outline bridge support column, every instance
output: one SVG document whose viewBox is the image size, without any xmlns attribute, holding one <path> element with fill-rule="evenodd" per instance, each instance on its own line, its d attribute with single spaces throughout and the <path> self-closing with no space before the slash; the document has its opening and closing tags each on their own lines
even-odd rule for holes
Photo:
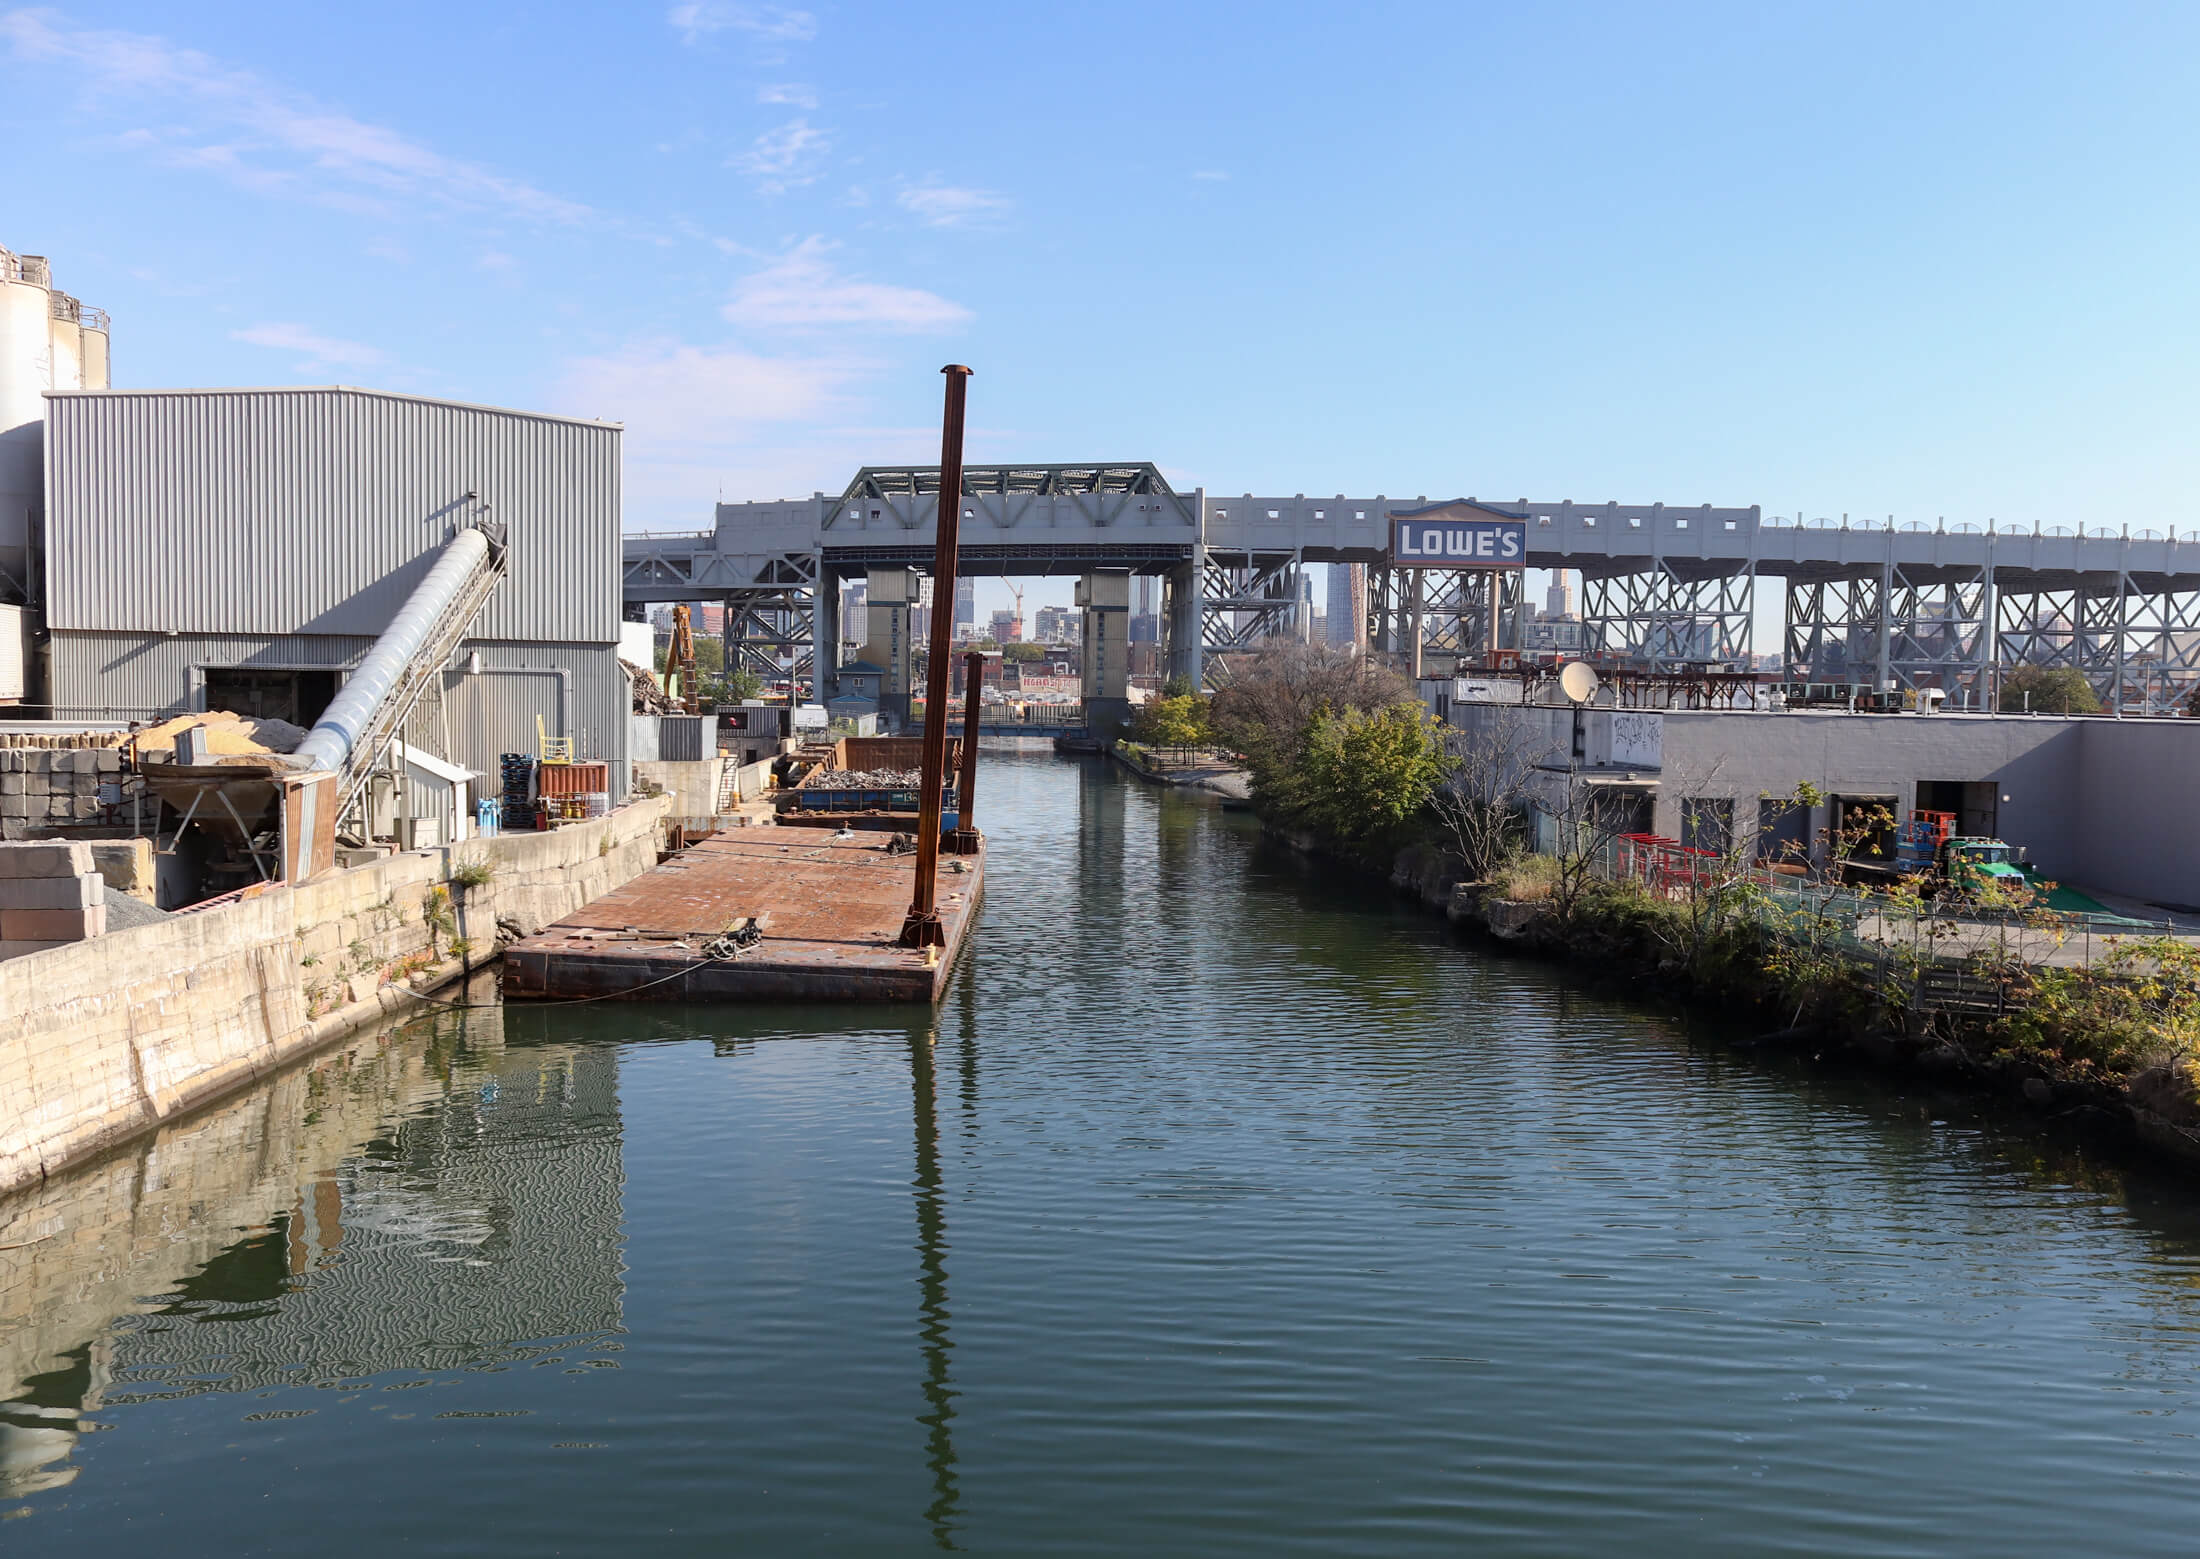
<svg viewBox="0 0 2200 1559">
<path fill-rule="evenodd" d="M 1193 561 L 1169 570 L 1163 577 L 1163 646 L 1165 677 L 1184 677 L 1196 688 L 1204 686 L 1204 654 L 1201 593 L 1205 564 L 1204 547 L 1197 547 Z"/>
<path fill-rule="evenodd" d="M 863 658 L 885 669 L 880 698 L 880 714 L 891 717 L 898 731 L 909 724 L 912 687 L 912 659 L 909 638 L 910 610 L 918 595 L 917 576 L 908 568 L 872 569 L 867 574 L 867 622 Z"/>
<path fill-rule="evenodd" d="M 1422 675 L 1424 666 L 1425 626 L 1424 603 L 1424 581 L 1420 570 L 1407 571 L 1407 676 L 1417 682 Z"/>
<path fill-rule="evenodd" d="M 1129 572 L 1111 570 L 1085 574 L 1076 586 L 1075 604 L 1083 609 L 1082 684 L 1087 727 L 1097 735 L 1110 732 L 1129 717 L 1128 683 L 1130 580 Z"/>
<path fill-rule="evenodd" d="M 837 693 L 837 675 L 840 661 L 841 615 L 838 581 L 827 574 L 822 553 L 817 555 L 816 585 L 811 604 L 812 672 L 811 701 L 822 704 Z"/>
</svg>

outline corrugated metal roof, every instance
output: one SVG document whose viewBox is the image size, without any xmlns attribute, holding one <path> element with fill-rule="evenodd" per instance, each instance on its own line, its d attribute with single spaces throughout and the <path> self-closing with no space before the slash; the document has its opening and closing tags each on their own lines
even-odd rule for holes
<svg viewBox="0 0 2200 1559">
<path fill-rule="evenodd" d="M 49 397 L 46 435 L 49 621 L 57 629 L 183 633 L 377 635 L 389 622 L 459 521 L 477 512 L 473 491 L 510 530 L 512 568 L 475 629 L 477 637 L 537 642 L 615 643 L 619 632 L 619 426 L 343 387 L 301 389 L 83 392 Z"/>
<path fill-rule="evenodd" d="M 163 397 L 256 396 L 297 394 L 338 393 L 459 409 L 587 427 L 623 428 L 623 423 L 612 421 L 407 394 L 368 387 L 331 384 L 323 385 L 169 387 L 110 390 L 43 391 L 49 400 L 67 395 Z"/>
</svg>

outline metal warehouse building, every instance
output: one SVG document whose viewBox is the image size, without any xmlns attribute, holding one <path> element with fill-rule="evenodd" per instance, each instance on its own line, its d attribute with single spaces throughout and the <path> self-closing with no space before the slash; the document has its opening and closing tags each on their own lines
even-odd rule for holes
<svg viewBox="0 0 2200 1559">
<path fill-rule="evenodd" d="M 57 718 L 142 720 L 216 707 L 311 725 L 462 524 L 488 520 L 506 527 L 509 569 L 432 693 L 408 721 L 407 742 L 492 776 L 502 752 L 535 752 L 538 732 L 572 738 L 577 756 L 609 762 L 614 802 L 627 792 L 630 683 L 619 666 L 620 427 L 609 424 L 343 387 L 57 393 L 47 397 L 45 537 L 51 699 Z"/>
</svg>

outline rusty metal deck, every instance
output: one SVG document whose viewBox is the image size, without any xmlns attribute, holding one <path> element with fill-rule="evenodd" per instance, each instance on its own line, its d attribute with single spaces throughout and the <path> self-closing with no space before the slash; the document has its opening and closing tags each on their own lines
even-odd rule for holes
<svg viewBox="0 0 2200 1559">
<path fill-rule="evenodd" d="M 915 855 L 887 853 L 883 833 L 841 841 L 808 829 L 761 829 L 711 837 L 506 951 L 502 978 L 504 995 L 511 999 L 754 1000 L 937 1000 L 969 934 L 982 889 L 984 854 L 942 857 L 936 893 L 947 942 L 932 958 L 897 944 L 914 886 Z M 705 956 L 704 945 L 753 916 L 762 940 L 729 959 Z"/>
</svg>

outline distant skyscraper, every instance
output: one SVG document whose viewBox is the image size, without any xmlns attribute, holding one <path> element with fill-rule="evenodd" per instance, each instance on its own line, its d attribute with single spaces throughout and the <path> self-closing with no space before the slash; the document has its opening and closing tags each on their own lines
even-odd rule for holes
<svg viewBox="0 0 2200 1559">
<path fill-rule="evenodd" d="M 1365 632 L 1366 600 L 1365 565 L 1356 563 L 1333 563 L 1328 566 L 1327 627 L 1329 642 L 1336 646 L 1359 645 Z"/>
<path fill-rule="evenodd" d="M 1161 592 L 1161 579 L 1153 575 L 1134 575 L 1132 583 L 1132 609 L 1128 638 L 1133 642 L 1157 642 L 1160 636 L 1159 619 Z"/>
<path fill-rule="evenodd" d="M 975 579 L 964 575 L 956 580 L 953 625 L 958 628 L 975 625 Z"/>
<path fill-rule="evenodd" d="M 1554 620 L 1574 617 L 1574 602 L 1570 571 L 1563 569 L 1553 571 L 1552 582 L 1546 596 L 1546 614 Z"/>
<path fill-rule="evenodd" d="M 1048 645 L 1067 645 L 1079 643 L 1082 629 L 1082 614 L 1076 607 L 1042 606 L 1035 611 L 1034 634 L 1037 642 Z"/>
</svg>

